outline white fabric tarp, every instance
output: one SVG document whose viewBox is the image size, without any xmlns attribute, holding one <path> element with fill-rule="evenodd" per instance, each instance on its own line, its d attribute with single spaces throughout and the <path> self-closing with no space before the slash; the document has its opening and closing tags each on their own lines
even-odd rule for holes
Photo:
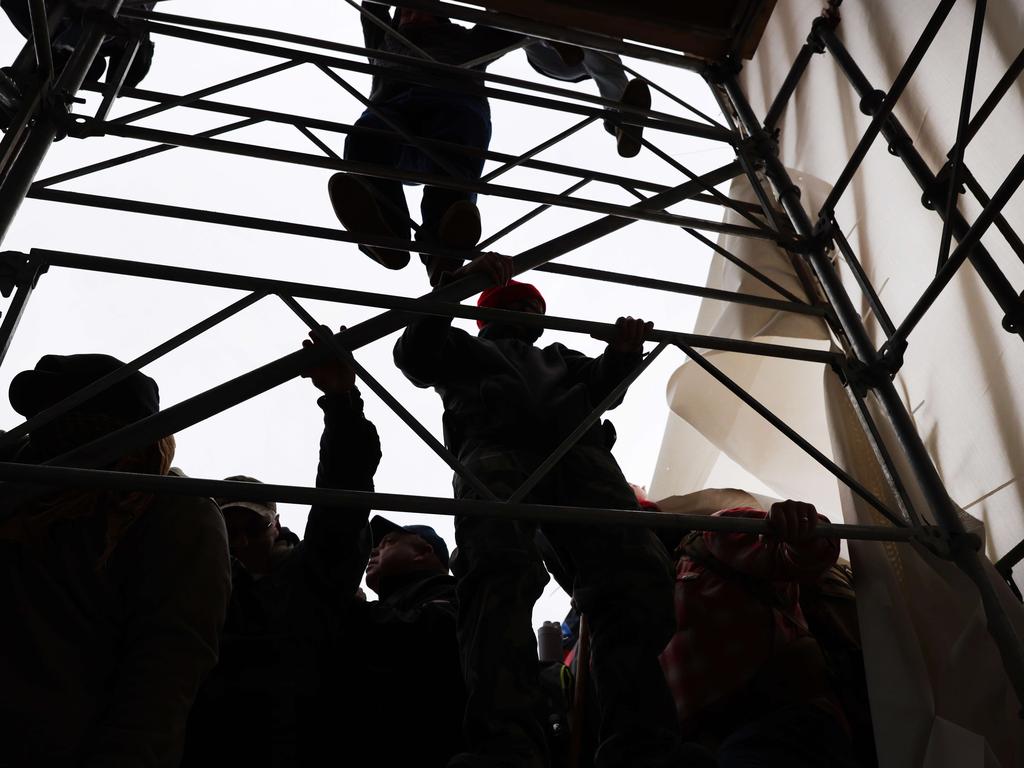
<svg viewBox="0 0 1024 768">
<path fill-rule="evenodd" d="M 884 767 L 1024 766 L 1024 728 L 973 586 L 949 563 L 905 545 L 858 543 L 851 546 L 881 760 Z M 969 524 L 983 535 L 988 555 L 994 560 L 1024 538 L 1024 437 L 1020 428 L 1024 409 L 1024 347 L 1001 328 L 1002 313 L 970 265 L 964 267 L 911 338 L 907 359 L 895 382 L 955 502 L 976 518 Z M 691 362 L 678 369 L 667 387 L 671 413 L 651 491 L 651 498 L 681 497 L 710 485 L 743 487 L 751 476 L 770 494 L 810 500 L 834 520 L 878 523 L 880 517 Z M 837 209 L 836 216 L 897 325 L 934 274 L 941 229 L 940 217 L 920 205 L 921 192 L 905 168 L 878 139 Z M 708 358 L 895 508 L 895 504 L 838 379 L 823 366 L 715 352 Z M 869 122 L 858 110 L 859 99 L 832 59 L 816 55 L 781 121 L 780 156 L 800 186 L 806 208 L 814 215 L 829 186 L 819 179 L 836 179 Z M 933 170 L 939 170 L 953 141 L 974 3 L 958 3 L 894 112 Z M 875 87 L 888 88 L 934 9 L 934 2 L 864 0 L 844 3 L 838 33 Z M 780 1 L 756 56 L 741 79 L 756 114 L 764 115 L 823 4 L 815 0 Z M 822 324 L 796 315 L 706 301 L 696 332 L 762 341 L 829 347 Z M 1024 91 L 1017 84 L 968 148 L 965 162 L 990 194 L 1024 150 Z M 1003 0 L 990 3 L 974 105 L 978 105 L 1019 52 L 1024 35 L 1024 5 Z M 720 244 L 796 293 L 802 293 L 785 256 L 768 244 L 723 236 Z M 709 286 L 779 296 L 717 256 L 709 273 Z M 1024 267 L 994 229 L 983 240 L 1016 289 L 1024 288 Z M 882 334 L 844 266 L 842 276 L 879 344 Z M 1012 226 L 1024 232 L 1024 194 L 1017 194 L 1004 211 Z M 1002 588 L 1012 618 L 1024 634 L 1019 604 Z M 972 197 L 964 196 L 960 207 L 970 221 L 981 209 Z M 752 199 L 739 182 L 731 194 Z"/>
</svg>

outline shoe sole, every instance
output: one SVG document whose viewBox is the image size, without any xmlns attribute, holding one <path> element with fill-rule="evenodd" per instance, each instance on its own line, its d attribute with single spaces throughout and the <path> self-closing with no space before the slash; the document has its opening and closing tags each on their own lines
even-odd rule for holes
<svg viewBox="0 0 1024 768">
<path fill-rule="evenodd" d="M 346 173 L 337 173 L 331 177 L 328 187 L 329 197 L 335 214 L 342 226 L 352 234 L 391 237 L 396 236 L 383 217 L 370 189 L 358 179 Z M 360 250 L 372 259 L 388 269 L 396 270 L 404 267 L 410 262 L 410 255 L 408 251 L 359 245 Z"/>
<path fill-rule="evenodd" d="M 445 213 L 438 227 L 438 238 L 442 245 L 447 248 L 467 250 L 476 246 L 482 234 L 481 222 L 478 209 L 473 203 L 467 201 L 454 203 Z"/>
<path fill-rule="evenodd" d="M 626 158 L 631 158 L 637 156 L 642 148 L 644 126 L 638 125 L 621 125 L 617 131 L 617 146 L 619 155 Z M 621 102 L 629 106 L 649 110 L 651 105 L 651 96 L 650 89 L 647 83 L 641 80 L 632 80 L 625 89 Z"/>
</svg>

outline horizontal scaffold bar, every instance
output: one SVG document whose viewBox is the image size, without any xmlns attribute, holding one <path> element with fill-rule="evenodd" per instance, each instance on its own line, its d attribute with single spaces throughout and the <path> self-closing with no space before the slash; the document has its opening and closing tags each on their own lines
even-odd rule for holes
<svg viewBox="0 0 1024 768">
<path fill-rule="evenodd" d="M 76 119 L 85 133 L 104 134 L 272 161 L 412 183 L 473 192 L 479 194 L 592 212 L 742 236 L 774 240 L 779 235 L 767 230 L 684 216 L 642 206 L 617 205 L 590 199 L 571 197 L 508 186 L 455 179 L 446 175 L 406 171 L 393 167 L 349 161 L 313 154 L 147 128 L 94 121 L 90 117 L 77 115 Z M 33 190 L 32 196 L 38 196 L 38 190 Z"/>
<path fill-rule="evenodd" d="M 434 5 L 433 9 L 451 19 L 473 23 L 477 23 L 538 38 L 570 42 L 582 47 L 616 54 L 702 73 L 707 63 L 703 60 L 658 48 L 635 44 L 602 35 L 554 26 L 507 14 L 480 11 L 462 6 L 443 6 Z M 120 18 L 142 18 L 251 35 L 306 46 L 338 51 L 343 50 L 343 44 L 281 31 L 261 29 L 253 27 L 146 10 L 125 8 Z M 391 3 L 403 7 L 414 7 L 410 2 Z"/>
<path fill-rule="evenodd" d="M 244 122 L 212 129 L 207 132 L 211 135 L 237 129 L 260 121 L 280 123 L 300 128 L 314 129 L 332 133 L 385 137 L 405 143 L 399 134 L 389 130 L 351 125 L 323 119 L 250 107 L 206 99 L 199 99 L 182 104 L 183 108 L 249 118 Z M 516 162 L 522 167 L 597 182 L 657 193 L 669 190 L 669 185 L 532 158 L 524 160 L 516 155 L 417 136 L 416 140 L 423 146 L 433 149 L 481 158 L 505 164 Z M 131 161 L 136 158 L 125 156 L 95 163 L 78 170 L 61 173 L 35 182 L 41 186 L 48 186 Z M 760 213 L 760 206 L 749 202 L 707 193 L 701 193 L 692 197 L 693 201 L 732 208 L 750 213 Z M 121 97 L 168 104 L 181 98 L 175 95 L 150 90 L 125 88 Z M 92 82 L 84 85 L 82 90 L 100 92 L 104 89 L 100 83 Z M 164 151 L 174 146 L 164 144 Z"/>
<path fill-rule="evenodd" d="M 738 136 L 727 129 L 665 113 L 631 107 L 579 91 L 440 63 L 394 53 L 338 44 L 333 47 L 357 56 L 406 65 L 402 68 L 347 59 L 149 21 L 142 21 L 139 25 L 152 33 L 281 58 L 294 62 L 307 63 L 453 90 L 467 90 L 498 99 L 587 116 L 605 116 L 608 110 L 615 110 L 621 122 L 728 143 L 738 142 Z M 550 98 L 490 87 L 482 84 L 489 81 L 555 97 Z M 259 29 L 246 34 L 259 35 Z"/>
<path fill-rule="evenodd" d="M 36 249 L 31 252 L 32 258 L 53 267 L 71 268 L 267 294 L 281 294 L 289 296 L 395 310 L 405 313 L 438 315 L 475 320 L 514 320 L 519 323 L 547 329 L 592 335 L 607 335 L 615 325 L 562 317 L 484 308 L 431 299 L 429 294 L 421 298 L 411 298 L 343 288 L 306 284 L 218 272 L 129 261 L 55 251 Z M 681 341 L 694 347 L 753 354 L 830 365 L 843 365 L 843 356 L 829 351 L 770 344 L 656 329 L 649 339 L 673 343 Z"/>
<path fill-rule="evenodd" d="M 255 397 L 299 376 L 313 367 L 326 361 L 332 353 L 325 345 L 313 345 L 290 353 L 169 407 L 160 412 L 56 458 L 50 463 L 59 466 L 102 467 L 130 450 L 182 430 Z M 633 220 L 615 216 L 605 216 L 524 251 L 513 258 L 513 271 L 518 276 L 631 225 Z M 409 322 L 407 313 L 390 310 L 337 333 L 334 337 L 343 348 L 353 351 L 403 328 Z M 486 288 L 488 281 L 482 274 L 471 274 L 459 279 L 423 297 L 442 302 L 460 302 Z M 650 199 L 647 205 L 670 206 L 702 191 L 702 184 L 690 181 Z M 741 170 L 739 164 L 734 162 L 703 176 L 704 181 L 717 184 L 732 178 Z M 12 489 L 3 484 L 0 488 L 8 507 L 39 494 L 31 489 Z"/>
<path fill-rule="evenodd" d="M 391 494 L 334 489 L 165 476 L 0 462 L 0 479 L 11 482 L 62 487 L 115 489 L 174 495 L 230 498 L 238 500 L 343 507 L 371 508 L 382 511 L 454 516 L 499 517 L 561 523 L 627 525 L 642 527 L 758 534 L 770 534 L 771 530 L 765 520 L 588 507 L 556 506 Z M 916 534 L 911 529 L 882 526 L 831 524 L 819 525 L 814 535 L 847 539 L 889 541 L 910 541 Z"/>
</svg>

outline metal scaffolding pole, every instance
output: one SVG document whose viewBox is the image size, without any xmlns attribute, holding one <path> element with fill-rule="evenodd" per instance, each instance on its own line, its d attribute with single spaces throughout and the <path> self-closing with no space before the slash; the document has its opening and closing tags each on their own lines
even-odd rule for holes
<svg viewBox="0 0 1024 768">
<path fill-rule="evenodd" d="M 10 147 L 0 145 L 0 181 L 0 243 L 2 243 L 51 144 L 62 128 L 61 116 L 57 113 L 58 105 L 49 103 L 43 97 L 45 80 L 34 97 L 30 99 L 15 131 L 5 136 L 5 140 L 14 138 Z M 80 39 L 52 92 L 62 98 L 72 99 L 81 87 L 106 35 L 102 19 L 92 18 L 85 21 Z M 103 7 L 105 13 L 116 16 L 124 0 L 107 0 Z M 21 134 L 25 138 L 19 145 L 14 143 Z"/>
<path fill-rule="evenodd" d="M 985 611 L 989 629 L 1019 701 L 1024 702 L 1024 648 L 1002 606 L 983 563 L 984 555 L 979 552 L 980 541 L 968 535 L 909 413 L 888 376 L 872 376 L 866 383 L 891 423 L 893 432 L 936 521 L 950 538 L 948 556 L 976 586 Z M 798 189 L 774 150 L 775 142 L 758 121 L 735 77 L 726 79 L 724 86 L 740 122 L 758 146 L 765 171 L 797 233 L 811 238 L 814 234 L 815 225 L 801 203 Z M 851 353 L 859 364 L 869 368 L 879 363 L 880 357 L 823 244 L 818 243 L 807 252 L 806 257 L 819 281 L 851 346 Z"/>
<path fill-rule="evenodd" d="M 765 519 L 706 516 L 604 508 L 513 504 L 507 502 L 377 493 L 361 491 L 228 481 L 39 465 L 0 462 L 0 479 L 10 484 L 28 484 L 39 486 L 116 489 L 185 496 L 227 497 L 241 501 L 274 501 L 308 506 L 373 508 L 382 511 L 451 516 L 501 517 L 542 522 L 613 525 L 730 532 L 766 535 L 771 532 Z M 915 534 L 912 530 L 891 527 L 824 523 L 816 527 L 813 536 L 832 536 L 850 540 L 911 541 Z"/>
<path fill-rule="evenodd" d="M 882 132 L 891 149 L 903 162 L 921 189 L 928 204 L 941 216 L 946 213 L 942 207 L 944 184 L 932 171 L 914 146 L 912 140 L 897 118 L 890 114 L 883 123 Z M 1024 337 L 1024 323 L 1018 323 L 1017 318 L 1021 313 L 1021 298 L 980 241 L 972 247 L 967 255 L 973 267 L 1005 314 L 1004 329 Z M 814 29 L 860 97 L 863 106 L 871 113 L 879 102 L 878 94 L 835 33 L 830 25 L 820 25 Z M 951 213 L 953 218 L 953 236 L 960 242 L 972 226 L 955 206 Z"/>
</svg>

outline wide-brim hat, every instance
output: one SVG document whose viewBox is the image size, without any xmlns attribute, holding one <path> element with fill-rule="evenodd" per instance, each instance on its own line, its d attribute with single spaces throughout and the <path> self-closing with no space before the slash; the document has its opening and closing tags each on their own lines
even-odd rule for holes
<svg viewBox="0 0 1024 768">
<path fill-rule="evenodd" d="M 15 411 L 26 418 L 30 418 L 54 405 L 99 379 L 121 368 L 125 364 L 112 356 L 100 354 L 77 354 L 73 355 L 47 355 L 42 357 L 33 369 L 19 373 L 12 380 L 9 391 L 10 402 Z M 70 413 L 109 416 L 131 422 L 159 412 L 159 390 L 155 380 L 139 372 L 134 372 L 72 409 Z"/>
</svg>

